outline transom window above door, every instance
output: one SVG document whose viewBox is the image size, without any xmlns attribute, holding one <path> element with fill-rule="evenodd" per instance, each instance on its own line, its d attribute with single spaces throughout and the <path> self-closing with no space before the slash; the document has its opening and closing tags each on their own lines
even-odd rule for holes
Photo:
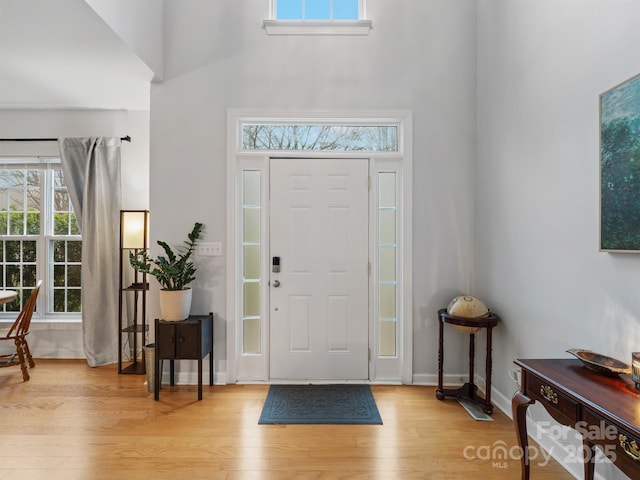
<svg viewBox="0 0 640 480">
<path fill-rule="evenodd" d="M 371 20 L 365 20 L 365 0 L 270 0 L 270 18 L 263 22 L 266 32 L 270 35 L 367 35 L 371 27 Z"/>
</svg>

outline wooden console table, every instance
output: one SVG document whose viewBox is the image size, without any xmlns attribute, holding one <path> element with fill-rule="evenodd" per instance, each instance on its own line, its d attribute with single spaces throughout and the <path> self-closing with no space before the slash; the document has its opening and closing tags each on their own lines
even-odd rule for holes
<svg viewBox="0 0 640 480">
<path fill-rule="evenodd" d="M 209 385 L 213 385 L 214 366 L 213 357 L 213 312 L 208 315 L 190 316 L 186 320 L 176 321 L 155 320 L 155 375 L 154 396 L 155 400 L 159 400 L 159 392 L 162 379 L 162 359 L 170 359 L 170 385 L 174 385 L 174 359 L 189 359 L 198 361 L 198 400 L 202 400 L 202 359 L 209 353 Z"/>
<path fill-rule="evenodd" d="M 540 402 L 554 419 L 562 424 L 577 429 L 583 436 L 583 452 L 578 452 L 577 461 L 584 461 L 584 480 L 593 480 L 595 453 L 596 446 L 621 470 L 632 478 L 640 478 L 640 395 L 629 375 L 610 377 L 590 371 L 578 359 L 519 359 L 514 361 L 521 369 L 521 389 L 514 394 L 512 401 L 512 412 L 518 441 L 523 453 L 521 460 L 523 480 L 529 480 L 530 470 L 526 416 L 527 407 L 536 401 Z"/>
<path fill-rule="evenodd" d="M 492 313 L 485 317 L 473 318 L 459 317 L 450 315 L 444 307 L 443 309 L 438 310 L 439 320 L 438 383 L 436 394 L 437 399 L 442 400 L 448 396 L 466 399 L 480 406 L 485 413 L 492 414 L 493 408 L 491 401 L 492 343 L 492 328 L 499 322 L 499 317 Z M 469 344 L 469 382 L 456 389 L 443 389 L 443 383 L 444 323 L 471 329 Z M 486 388 L 485 398 L 480 397 L 477 393 L 477 387 L 474 382 L 475 336 L 475 329 L 483 328 L 487 329 L 485 378 Z"/>
</svg>

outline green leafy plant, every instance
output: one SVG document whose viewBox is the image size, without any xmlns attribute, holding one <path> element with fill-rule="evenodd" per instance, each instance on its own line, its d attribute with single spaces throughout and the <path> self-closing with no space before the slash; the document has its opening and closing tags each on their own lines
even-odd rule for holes
<svg viewBox="0 0 640 480">
<path fill-rule="evenodd" d="M 185 289 L 188 284 L 195 280 L 195 275 L 196 269 L 194 263 L 190 260 L 195 250 L 199 238 L 203 228 L 203 224 L 196 222 L 192 230 L 188 235 L 188 239 L 184 243 L 175 253 L 172 249 L 166 242 L 158 240 L 157 242 L 163 249 L 167 256 L 158 256 L 156 259 L 150 258 L 148 251 L 134 252 L 130 252 L 129 256 L 132 267 L 139 272 L 155 276 L 163 289 L 172 291 Z"/>
</svg>

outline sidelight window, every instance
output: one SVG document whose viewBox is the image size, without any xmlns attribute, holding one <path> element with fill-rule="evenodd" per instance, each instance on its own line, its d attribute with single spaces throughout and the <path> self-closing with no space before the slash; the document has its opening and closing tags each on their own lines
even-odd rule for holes
<svg viewBox="0 0 640 480">
<path fill-rule="evenodd" d="M 260 266 L 261 248 L 261 170 L 243 170 L 242 175 L 242 246 L 243 300 L 242 327 L 243 337 L 242 342 L 244 354 L 259 354 L 261 350 L 261 313 L 260 309 L 261 299 L 261 270 Z"/>
</svg>

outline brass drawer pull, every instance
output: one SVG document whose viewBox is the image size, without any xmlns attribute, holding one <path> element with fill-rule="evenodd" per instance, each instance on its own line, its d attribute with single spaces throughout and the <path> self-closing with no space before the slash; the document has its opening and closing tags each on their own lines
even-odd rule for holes
<svg viewBox="0 0 640 480">
<path fill-rule="evenodd" d="M 640 461 L 640 448 L 635 440 L 630 440 L 627 436 L 623 434 L 619 434 L 619 443 L 622 448 L 627 455 L 635 461 Z"/>
<path fill-rule="evenodd" d="M 540 394 L 542 395 L 544 399 L 556 405 L 558 404 L 558 397 L 557 393 L 553 391 L 553 389 L 549 386 L 545 385 L 541 385 L 540 390 Z"/>
</svg>

